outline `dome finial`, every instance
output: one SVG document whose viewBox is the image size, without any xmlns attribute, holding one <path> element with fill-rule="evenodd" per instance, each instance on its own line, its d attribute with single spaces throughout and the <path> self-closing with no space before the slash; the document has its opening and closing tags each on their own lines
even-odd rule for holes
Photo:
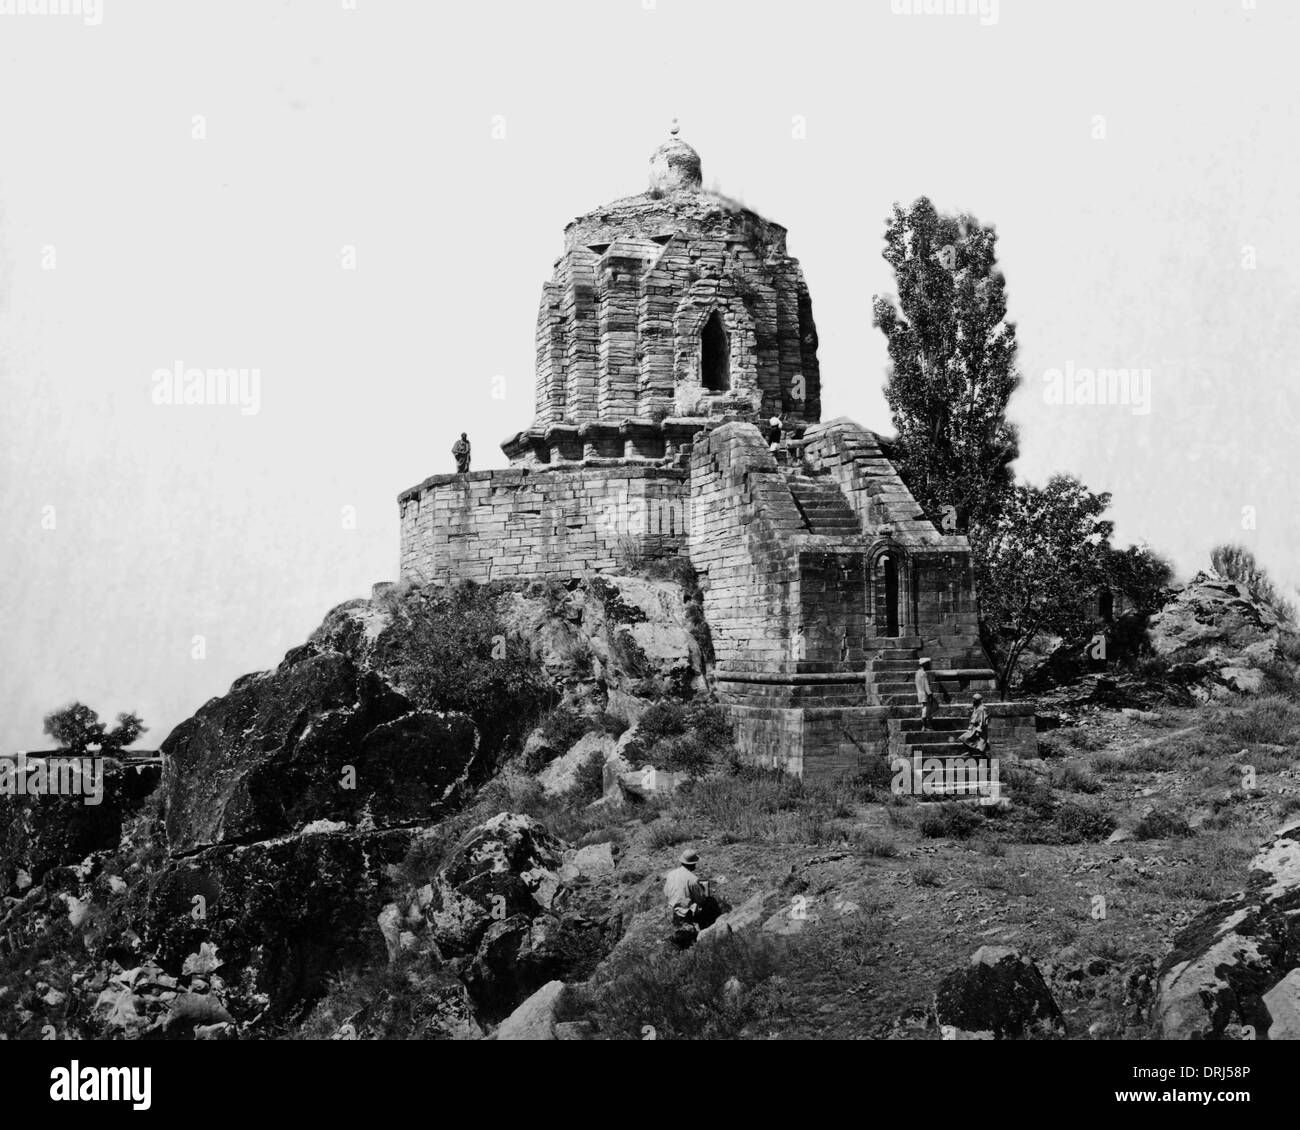
<svg viewBox="0 0 1300 1130">
<path fill-rule="evenodd" d="M 661 194 L 682 191 L 698 191 L 702 184 L 700 159 L 698 153 L 679 137 L 679 124 L 677 118 L 673 118 L 668 141 L 661 145 L 652 155 L 650 165 L 650 190 Z"/>
</svg>

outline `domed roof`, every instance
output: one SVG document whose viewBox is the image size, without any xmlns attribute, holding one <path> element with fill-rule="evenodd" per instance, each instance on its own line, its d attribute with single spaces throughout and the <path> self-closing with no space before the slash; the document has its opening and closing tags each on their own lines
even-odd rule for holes
<svg viewBox="0 0 1300 1130">
<path fill-rule="evenodd" d="M 666 193 L 682 191 L 699 190 L 702 184 L 701 163 L 699 154 L 688 144 L 677 137 L 678 127 L 675 120 L 671 130 L 673 137 L 655 150 L 650 159 L 650 188 L 652 192 Z"/>
</svg>

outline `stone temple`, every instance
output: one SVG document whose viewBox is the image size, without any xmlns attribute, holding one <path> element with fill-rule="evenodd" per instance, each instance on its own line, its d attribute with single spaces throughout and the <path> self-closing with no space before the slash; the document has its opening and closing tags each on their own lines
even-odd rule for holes
<svg viewBox="0 0 1300 1130">
<path fill-rule="evenodd" d="M 786 248 L 786 229 L 703 187 L 699 155 L 675 136 L 651 156 L 648 189 L 571 221 L 551 277 L 543 286 L 537 321 L 535 415 L 531 426 L 502 443 L 509 469 L 436 475 L 401 493 L 401 576 L 426 583 L 617 572 L 648 558 L 685 556 L 697 572 L 715 658 L 713 688 L 735 723 L 738 747 L 751 759 L 818 781 L 855 771 L 882 753 L 940 753 L 968 713 L 971 692 L 996 698 L 994 677 L 979 639 L 969 546 L 963 534 L 939 529 L 926 518 L 887 457 L 882 438 L 846 418 L 821 422 L 821 380 L 811 299 L 801 268 Z M 991 702 L 991 741 L 999 755 L 1034 755 L 1033 714 L 1028 704 Z M 922 730 L 911 679 L 920 655 L 928 655 L 950 703 Z M 763 431 L 773 414 L 784 416 L 783 440 L 774 452 Z"/>
</svg>

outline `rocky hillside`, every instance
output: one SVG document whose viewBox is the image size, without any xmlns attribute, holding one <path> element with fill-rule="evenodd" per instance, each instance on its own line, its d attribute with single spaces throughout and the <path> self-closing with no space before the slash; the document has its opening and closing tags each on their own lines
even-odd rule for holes
<svg viewBox="0 0 1300 1130">
<path fill-rule="evenodd" d="M 167 736 L 162 777 L 119 767 L 101 814 L 74 804 L 7 799 L 0 811 L 0 1031 L 8 1038 L 658 1038 L 802 1037 L 947 1038 L 1274 1038 L 1297 1035 L 1300 946 L 1291 927 L 1300 895 L 1300 648 L 1286 625 L 1240 587 L 1207 574 L 1175 592 L 1149 626 L 1149 645 L 1119 669 L 1080 672 L 1044 692 L 1038 759 L 1001 766 L 1012 803 L 995 807 L 894 796 L 886 764 L 825 791 L 739 765 L 709 691 L 710 644 L 692 577 L 680 574 L 442 592 L 400 587 L 340 607 L 274 670 L 243 677 Z M 727 914 L 684 954 L 668 944 L 661 878 L 689 842 Z"/>
</svg>

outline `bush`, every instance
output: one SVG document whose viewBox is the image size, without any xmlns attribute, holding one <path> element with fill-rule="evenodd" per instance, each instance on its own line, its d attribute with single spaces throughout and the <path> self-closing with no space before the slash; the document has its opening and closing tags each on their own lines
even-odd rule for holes
<svg viewBox="0 0 1300 1130">
<path fill-rule="evenodd" d="M 1283 621 L 1295 624 L 1296 618 L 1294 606 L 1280 595 L 1264 568 L 1258 563 L 1250 550 L 1240 545 L 1218 545 L 1211 550 L 1211 563 L 1215 571 L 1228 580 L 1241 584 L 1259 601 L 1271 607 Z"/>
<path fill-rule="evenodd" d="M 683 954 L 630 955 L 599 986 L 592 988 L 572 986 L 565 989 L 556 1005 L 556 1020 L 587 1020 L 593 1022 L 604 1039 L 643 1040 L 651 1028 L 655 1039 L 704 1040 L 740 1038 L 747 1025 L 760 1018 L 766 997 L 754 991 L 780 972 L 782 947 L 768 936 L 739 934 L 722 937 L 712 945 L 694 947 Z M 733 977 L 740 987 L 727 988 Z"/>
<path fill-rule="evenodd" d="M 559 753 L 564 753 L 583 736 L 594 728 L 592 720 L 569 705 L 562 704 L 556 707 L 543 716 L 537 728 L 539 735 L 543 742 Z"/>
<path fill-rule="evenodd" d="M 388 593 L 381 599 L 391 621 L 375 642 L 376 665 L 393 673 L 394 679 L 419 706 L 442 711 L 460 711 L 470 716 L 478 727 L 485 753 L 480 771 L 489 773 L 501 753 L 517 749 L 524 733 L 554 693 L 539 678 L 526 640 L 508 635 L 497 610 L 498 595 L 470 582 L 444 589 L 411 589 Z"/>
<path fill-rule="evenodd" d="M 1273 695 L 1257 699 L 1244 708 L 1217 712 L 1207 723 L 1207 730 L 1225 735 L 1234 742 L 1285 745 L 1300 743 L 1300 706 L 1280 696 Z"/>
<path fill-rule="evenodd" d="M 921 834 L 927 838 L 948 838 L 960 840 L 967 840 L 983 827 L 985 818 L 981 810 L 971 805 L 951 802 L 943 802 L 937 805 L 930 804 L 923 809 L 918 827 Z"/>
<path fill-rule="evenodd" d="M 734 752 L 731 726 L 720 707 L 701 703 L 683 704 L 670 701 L 653 703 L 644 713 L 623 754 L 634 766 L 649 765 L 666 770 L 702 774 Z"/>
<path fill-rule="evenodd" d="M 1064 790 L 1088 794 L 1094 794 L 1101 791 L 1102 786 L 1090 773 L 1073 764 L 1055 767 L 1050 776 L 1051 787 Z"/>
<path fill-rule="evenodd" d="M 581 762 L 575 773 L 574 784 L 567 794 L 570 799 L 582 803 L 589 803 L 598 799 L 603 795 L 603 773 L 605 758 L 603 752 L 597 750 Z"/>
<path fill-rule="evenodd" d="M 1185 838 L 1192 835 L 1192 830 L 1185 819 L 1179 814 L 1164 810 L 1156 809 L 1142 818 L 1134 827 L 1134 835 L 1139 840 L 1158 840 L 1180 838 Z"/>
<path fill-rule="evenodd" d="M 654 823 L 651 829 L 648 843 L 652 851 L 697 839 L 698 831 L 693 825 L 685 824 L 673 819 L 668 819 Z"/>
<path fill-rule="evenodd" d="M 1039 790 L 1027 797 L 1018 789 L 1013 793 L 1014 807 L 1009 813 L 993 812 L 993 823 L 1002 827 L 1009 838 L 1020 843 L 1043 844 L 1074 844 L 1104 840 L 1116 827 L 1114 819 L 1102 809 L 1090 803 L 1054 800 L 1049 790 L 1039 786 Z"/>
<path fill-rule="evenodd" d="M 597 727 L 596 722 L 567 704 L 561 704 L 544 715 L 535 730 L 538 740 L 531 750 L 523 765 L 524 772 L 536 774 L 552 761 L 566 752 L 584 735 Z"/>
</svg>

